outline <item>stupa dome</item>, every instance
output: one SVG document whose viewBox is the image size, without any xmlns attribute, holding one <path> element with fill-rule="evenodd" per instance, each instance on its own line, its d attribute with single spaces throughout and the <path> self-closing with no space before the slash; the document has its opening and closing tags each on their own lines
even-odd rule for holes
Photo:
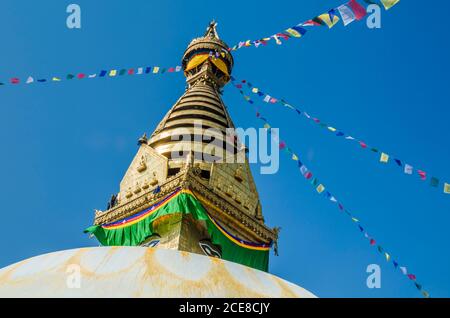
<svg viewBox="0 0 450 318">
<path fill-rule="evenodd" d="M 268 273 L 224 260 L 181 251 L 158 248 L 132 247 L 94 247 L 60 251 L 33 257 L 0 269 L 0 297 L 187 297 L 305 297 L 316 297 L 304 289 Z M 78 274 L 79 284 L 74 283 Z"/>
</svg>

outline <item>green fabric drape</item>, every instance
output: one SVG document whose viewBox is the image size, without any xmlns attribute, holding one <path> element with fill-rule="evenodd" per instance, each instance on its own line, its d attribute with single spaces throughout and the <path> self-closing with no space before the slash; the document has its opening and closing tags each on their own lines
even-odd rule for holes
<svg viewBox="0 0 450 318">
<path fill-rule="evenodd" d="M 163 216 L 178 213 L 191 214 L 195 220 L 202 220 L 206 222 L 208 232 L 211 238 L 212 243 L 220 246 L 222 250 L 222 258 L 226 260 L 242 264 L 247 266 L 265 271 L 268 271 L 268 265 L 269 251 L 262 251 L 246 248 L 238 245 L 232 241 L 221 232 L 209 218 L 206 211 L 199 201 L 189 193 L 180 193 L 153 213 L 139 221 L 131 225 L 120 228 L 112 229 L 106 229 L 101 226 L 95 225 L 86 229 L 84 233 L 92 233 L 103 246 L 137 246 L 154 233 L 152 225 L 155 220 Z"/>
</svg>

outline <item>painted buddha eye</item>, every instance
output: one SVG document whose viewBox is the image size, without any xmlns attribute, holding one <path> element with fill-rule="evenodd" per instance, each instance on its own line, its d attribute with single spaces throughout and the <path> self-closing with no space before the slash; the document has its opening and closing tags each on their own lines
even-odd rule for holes
<svg viewBox="0 0 450 318">
<path fill-rule="evenodd" d="M 220 247 L 213 245 L 210 241 L 206 240 L 203 240 L 198 243 L 205 254 L 206 255 L 211 257 L 222 258 L 221 254 Z"/>
<path fill-rule="evenodd" d="M 160 242 L 160 240 L 158 239 L 154 240 L 150 240 L 152 241 L 146 243 L 141 246 L 145 247 L 156 247 Z"/>
</svg>

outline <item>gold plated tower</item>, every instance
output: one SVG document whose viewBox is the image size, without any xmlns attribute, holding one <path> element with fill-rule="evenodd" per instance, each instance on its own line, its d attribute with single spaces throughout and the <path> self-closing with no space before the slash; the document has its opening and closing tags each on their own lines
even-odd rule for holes
<svg viewBox="0 0 450 318">
<path fill-rule="evenodd" d="M 99 225 L 116 221 L 131 216 L 144 210 L 179 188 L 191 191 L 202 204 L 207 211 L 228 233 L 249 242 L 270 244 L 277 241 L 277 231 L 269 228 L 265 225 L 258 193 L 245 154 L 245 148 L 240 146 L 236 136 L 228 133 L 227 128 L 235 128 L 221 97 L 221 89 L 230 79 L 233 66 L 233 58 L 226 44 L 218 36 L 215 22 L 211 22 L 204 35 L 191 41 L 183 55 L 182 66 L 187 82 L 187 89 L 167 113 L 149 138 L 145 135 L 139 139 L 139 149 L 121 182 L 119 193 L 111 199 L 107 211 L 96 211 L 94 224 Z M 155 246 L 220 257 L 221 252 L 219 247 L 208 244 L 209 235 L 203 222 L 196 220 L 189 214 L 177 214 L 158 218 L 153 225 L 154 235 L 140 243 L 144 246 Z M 231 158 L 245 158 L 240 161 L 224 162 L 227 156 Z"/>
</svg>

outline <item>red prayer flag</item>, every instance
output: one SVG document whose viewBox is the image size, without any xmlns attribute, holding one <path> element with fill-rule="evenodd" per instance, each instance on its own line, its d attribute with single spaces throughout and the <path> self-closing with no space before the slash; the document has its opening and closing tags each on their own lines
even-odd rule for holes
<svg viewBox="0 0 450 318">
<path fill-rule="evenodd" d="M 367 148 L 367 144 L 365 144 L 365 143 L 361 141 L 360 144 L 362 148 Z"/>
<path fill-rule="evenodd" d="M 414 280 L 416 280 L 416 276 L 413 274 L 409 274 L 407 275 L 409 279 Z"/>
<path fill-rule="evenodd" d="M 173 72 L 176 70 L 172 67 L 168 69 L 168 72 Z"/>
<path fill-rule="evenodd" d="M 20 82 L 19 78 L 13 78 L 10 80 L 12 84 L 18 84 Z"/>
<path fill-rule="evenodd" d="M 374 246 L 376 243 L 374 239 L 371 239 L 370 241 L 370 245 Z"/>
<path fill-rule="evenodd" d="M 423 170 L 418 170 L 418 173 L 422 180 L 426 180 L 426 172 L 422 171 Z"/>
<path fill-rule="evenodd" d="M 305 176 L 306 179 L 310 179 L 312 177 L 312 173 L 310 172 L 306 172 L 304 176 Z"/>
<path fill-rule="evenodd" d="M 282 140 L 279 144 L 279 149 L 284 149 L 286 146 L 285 142 L 283 141 Z"/>
<path fill-rule="evenodd" d="M 85 74 L 81 73 L 80 72 L 77 76 L 78 79 L 83 79 L 85 76 Z"/>
<path fill-rule="evenodd" d="M 350 0 L 347 4 L 352 10 L 354 12 L 356 20 L 361 20 L 366 14 L 366 9 L 355 0 Z"/>
<path fill-rule="evenodd" d="M 134 73 L 134 68 L 133 70 L 132 68 L 128 70 L 128 75 L 133 75 Z"/>
<path fill-rule="evenodd" d="M 320 26 L 321 24 L 315 21 L 311 20 L 308 20 L 303 23 L 301 24 L 304 26 Z"/>
</svg>

